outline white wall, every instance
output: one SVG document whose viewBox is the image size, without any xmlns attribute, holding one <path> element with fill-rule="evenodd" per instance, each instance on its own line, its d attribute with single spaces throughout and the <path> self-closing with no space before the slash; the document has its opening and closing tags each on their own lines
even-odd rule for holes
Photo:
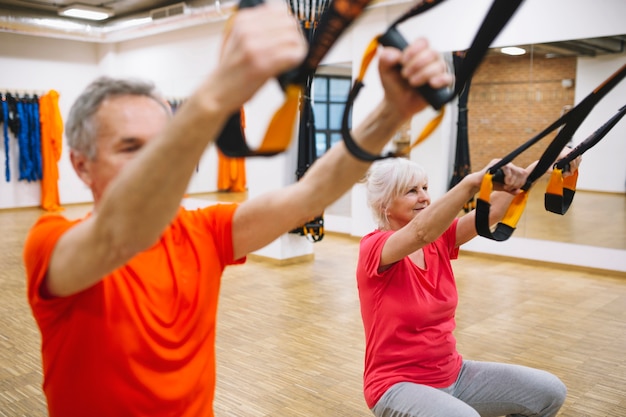
<svg viewBox="0 0 626 417">
<path fill-rule="evenodd" d="M 59 104 L 62 114 L 67 114 L 72 102 L 88 82 L 98 75 L 97 58 L 94 46 L 85 43 L 33 37 L 0 32 L 0 91 L 19 91 L 44 93 L 53 88 L 60 93 Z M 4 174 L 0 180 L 0 208 L 35 206 L 40 205 L 40 182 L 29 183 L 17 180 L 19 174 L 17 162 L 19 157 L 16 140 L 12 138 L 10 144 L 11 182 L 5 182 Z M 63 202 L 84 201 L 90 198 L 90 194 L 74 174 L 67 158 L 63 158 L 60 164 L 60 194 Z M 5 154 L 3 145 L 0 150 L 0 158 L 4 167 Z"/>
</svg>

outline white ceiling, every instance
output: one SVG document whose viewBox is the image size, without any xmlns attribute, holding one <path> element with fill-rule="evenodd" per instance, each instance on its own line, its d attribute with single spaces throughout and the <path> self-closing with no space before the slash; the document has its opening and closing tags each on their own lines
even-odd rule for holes
<svg viewBox="0 0 626 417">
<path fill-rule="evenodd" d="M 191 0 L 184 2 L 177 0 L 80 0 L 80 3 L 112 9 L 115 13 L 113 17 L 101 22 L 92 22 L 76 19 L 60 17 L 57 11 L 77 1 L 73 0 L 0 0 L 0 31 L 70 39 L 92 42 L 116 42 L 217 20 L 223 20 L 235 9 L 238 0 Z M 626 35 L 539 44 L 533 45 L 534 52 L 538 54 L 548 54 L 552 56 L 595 56 L 625 52 Z M 385 0 L 376 3 L 386 3 Z"/>
</svg>

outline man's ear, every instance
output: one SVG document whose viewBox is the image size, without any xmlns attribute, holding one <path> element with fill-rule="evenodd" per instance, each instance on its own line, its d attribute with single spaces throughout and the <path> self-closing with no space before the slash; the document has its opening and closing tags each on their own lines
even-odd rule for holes
<svg viewBox="0 0 626 417">
<path fill-rule="evenodd" d="M 77 174 L 82 181 L 90 188 L 92 183 L 92 179 L 90 170 L 91 166 L 91 161 L 87 156 L 82 153 L 70 150 L 70 159 L 74 169 Z"/>
</svg>

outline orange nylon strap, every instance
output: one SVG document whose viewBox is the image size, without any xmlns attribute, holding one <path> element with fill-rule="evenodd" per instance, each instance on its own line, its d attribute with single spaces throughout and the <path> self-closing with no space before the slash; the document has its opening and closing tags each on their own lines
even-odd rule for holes
<svg viewBox="0 0 626 417">
<path fill-rule="evenodd" d="M 555 167 L 552 172 L 544 197 L 544 205 L 547 211 L 562 215 L 566 213 L 572 202 L 575 194 L 578 176 L 578 170 L 574 171 L 574 173 L 564 178 L 562 169 Z"/>
<path fill-rule="evenodd" d="M 491 194 L 493 190 L 493 174 L 487 172 L 483 177 L 479 194 L 478 198 L 489 203 Z"/>
<path fill-rule="evenodd" d="M 523 190 L 518 194 L 517 194 L 511 203 L 501 223 L 505 225 L 514 230 L 524 211 L 528 199 L 529 191 Z"/>
<path fill-rule="evenodd" d="M 497 241 L 503 241 L 508 239 L 514 231 L 526 206 L 528 198 L 529 190 L 523 190 L 517 194 L 509 206 L 501 222 L 498 223 L 493 231 L 492 230 L 489 218 L 491 204 L 490 203 L 490 197 L 493 190 L 493 174 L 487 172 L 483 178 L 477 201 L 475 216 L 475 223 L 476 229 L 479 235 Z"/>
<path fill-rule="evenodd" d="M 289 145 L 292 138 L 299 107 L 299 100 L 302 89 L 300 85 L 290 85 L 286 87 L 285 96 L 285 100 L 282 106 L 277 110 L 269 124 L 263 140 L 258 152 L 263 153 L 276 153 L 284 151 Z"/>
<path fill-rule="evenodd" d="M 445 113 L 445 107 L 442 107 L 438 113 L 433 119 L 429 121 L 415 141 L 410 145 L 397 152 L 398 155 L 405 155 L 409 153 L 415 147 L 430 136 L 439 125 L 441 122 Z"/>
<path fill-rule="evenodd" d="M 364 79 L 366 71 L 375 55 L 377 51 L 379 43 L 378 42 L 379 36 L 378 36 L 371 40 L 363 54 L 362 61 L 359 73 L 357 80 L 361 81 Z"/>
</svg>

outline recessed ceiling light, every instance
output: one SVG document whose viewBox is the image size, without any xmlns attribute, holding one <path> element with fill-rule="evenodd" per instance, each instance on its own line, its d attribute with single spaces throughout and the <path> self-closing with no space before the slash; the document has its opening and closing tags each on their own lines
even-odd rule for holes
<svg viewBox="0 0 626 417">
<path fill-rule="evenodd" d="M 516 47 L 505 47 L 500 49 L 500 52 L 504 54 L 511 55 L 522 55 L 526 53 L 526 50 L 522 48 Z"/>
<path fill-rule="evenodd" d="M 98 7 L 87 5 L 75 3 L 63 8 L 58 11 L 58 14 L 62 16 L 69 17 L 92 20 L 103 20 L 108 18 L 114 15 L 114 11 L 112 9 L 103 7 Z"/>
</svg>

